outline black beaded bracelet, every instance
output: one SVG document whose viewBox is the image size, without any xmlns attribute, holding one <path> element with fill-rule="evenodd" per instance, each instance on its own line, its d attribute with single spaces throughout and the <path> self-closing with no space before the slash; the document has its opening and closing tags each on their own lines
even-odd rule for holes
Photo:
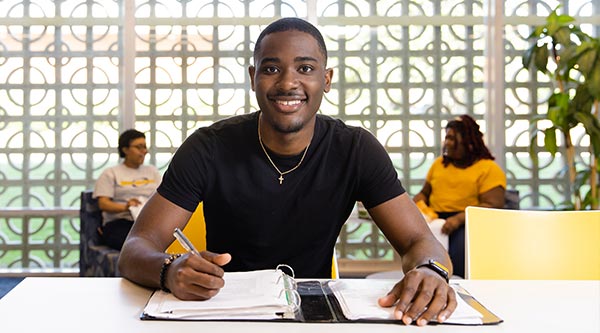
<svg viewBox="0 0 600 333">
<path fill-rule="evenodd" d="M 170 293 L 170 290 L 165 286 L 167 271 L 168 269 L 175 259 L 179 258 L 182 254 L 173 254 L 166 258 L 165 259 L 161 267 L 160 274 L 160 289 L 165 292 Z"/>
</svg>

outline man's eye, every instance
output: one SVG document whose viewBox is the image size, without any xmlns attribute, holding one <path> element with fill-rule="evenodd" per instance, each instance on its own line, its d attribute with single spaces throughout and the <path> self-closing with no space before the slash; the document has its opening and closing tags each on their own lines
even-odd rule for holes
<svg viewBox="0 0 600 333">
<path fill-rule="evenodd" d="M 277 73 L 278 71 L 279 70 L 275 67 L 265 67 L 263 70 L 263 72 L 268 74 Z"/>
<path fill-rule="evenodd" d="M 307 73 L 311 72 L 313 69 L 313 67 L 308 65 L 305 65 L 301 66 L 299 70 L 301 71 L 299 72 Z"/>
</svg>

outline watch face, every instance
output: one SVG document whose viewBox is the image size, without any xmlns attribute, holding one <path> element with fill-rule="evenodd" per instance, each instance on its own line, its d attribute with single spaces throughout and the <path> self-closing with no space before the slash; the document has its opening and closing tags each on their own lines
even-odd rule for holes
<svg viewBox="0 0 600 333">
<path fill-rule="evenodd" d="M 431 260 L 430 263 L 436 266 L 445 272 L 447 276 L 449 273 L 449 271 L 445 266 L 438 262 L 434 260 Z"/>
<path fill-rule="evenodd" d="M 441 276 L 447 281 L 445 282 L 449 282 L 449 270 L 442 264 L 432 259 L 428 260 L 428 262 L 420 265 L 419 265 L 415 268 L 426 267 L 435 272 Z"/>
</svg>

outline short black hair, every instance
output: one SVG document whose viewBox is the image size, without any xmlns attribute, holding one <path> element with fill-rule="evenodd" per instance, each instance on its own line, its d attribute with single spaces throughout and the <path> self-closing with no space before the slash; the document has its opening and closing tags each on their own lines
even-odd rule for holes
<svg viewBox="0 0 600 333">
<path fill-rule="evenodd" d="M 125 154 L 123 150 L 124 147 L 129 147 L 130 143 L 134 140 L 140 138 L 145 138 L 145 134 L 141 132 L 134 129 L 129 129 L 125 131 L 119 136 L 118 147 L 119 156 L 124 159 L 125 155 Z"/>
<path fill-rule="evenodd" d="M 256 42 L 253 54 L 254 59 L 256 59 L 256 55 L 261 49 L 261 43 L 265 36 L 273 33 L 289 31 L 298 31 L 310 34 L 317 41 L 319 48 L 327 63 L 327 50 L 323 36 L 316 27 L 307 21 L 299 18 L 291 17 L 286 18 L 282 18 L 271 23 L 261 32 Z"/>
</svg>

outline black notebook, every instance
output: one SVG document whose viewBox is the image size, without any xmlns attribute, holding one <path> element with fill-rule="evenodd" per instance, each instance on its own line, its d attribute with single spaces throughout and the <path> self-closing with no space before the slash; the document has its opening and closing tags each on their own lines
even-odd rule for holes
<svg viewBox="0 0 600 333">
<path fill-rule="evenodd" d="M 225 286 L 216 296 L 206 301 L 183 301 L 168 293 L 158 290 L 152 294 L 140 317 L 145 320 L 246 320 L 255 321 L 272 320 L 302 322 L 320 322 L 329 323 L 338 322 L 403 323 L 393 318 L 393 307 L 383 308 L 377 304 L 378 298 L 386 294 L 396 284 L 396 280 L 350 279 L 319 281 L 298 281 L 278 268 L 274 270 L 261 270 L 260 271 L 224 273 Z M 452 315 L 444 324 L 469 325 L 498 324 L 503 321 L 488 310 L 459 285 L 452 286 L 457 294 L 458 307 Z"/>
</svg>

